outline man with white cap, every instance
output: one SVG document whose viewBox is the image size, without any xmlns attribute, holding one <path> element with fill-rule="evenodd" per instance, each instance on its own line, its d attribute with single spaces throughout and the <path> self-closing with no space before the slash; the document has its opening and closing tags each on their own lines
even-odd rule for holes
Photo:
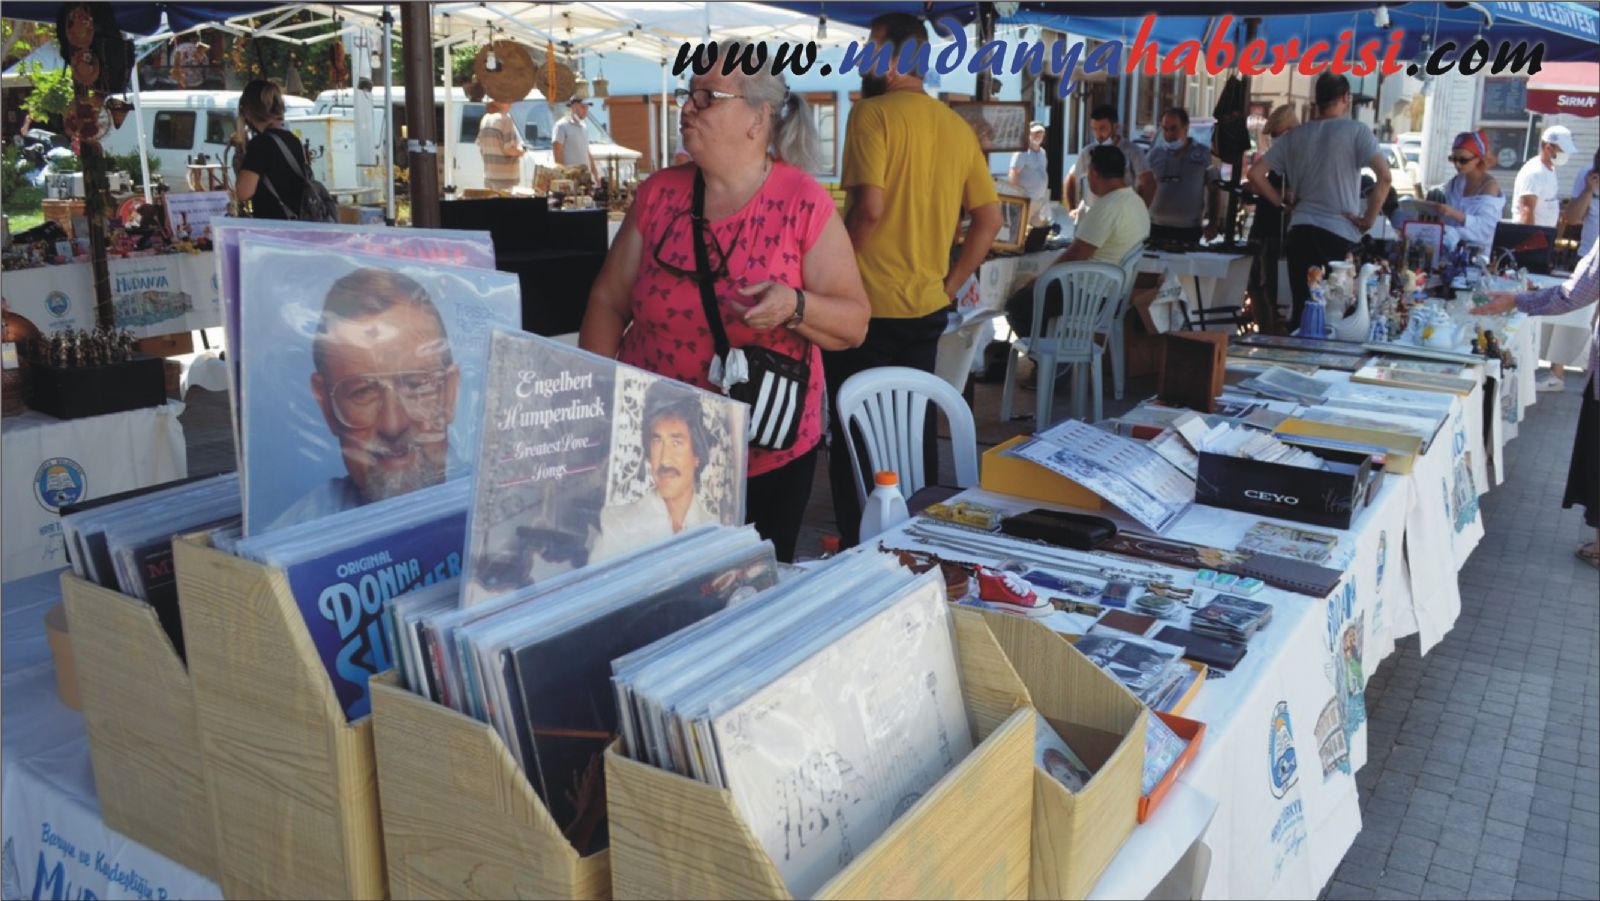
<svg viewBox="0 0 1600 901">
<path fill-rule="evenodd" d="M 1558 193 L 1559 184 L 1555 171 L 1577 149 L 1569 129 L 1563 126 L 1552 126 L 1545 129 L 1542 135 L 1539 155 L 1528 160 L 1519 171 L 1514 184 L 1512 216 L 1515 223 L 1551 227 L 1557 226 L 1559 213 Z"/>
<path fill-rule="evenodd" d="M 569 113 L 556 123 L 553 139 L 553 153 L 556 164 L 567 167 L 580 166 L 588 168 L 597 184 L 600 177 L 590 152 L 588 138 L 584 122 L 589 112 L 589 101 L 575 96 L 568 101 Z"/>
<path fill-rule="evenodd" d="M 1008 177 L 1009 182 L 1021 188 L 1029 197 L 1030 224 L 1034 226 L 1049 226 L 1053 219 L 1050 204 L 1047 154 L 1042 146 L 1047 132 L 1046 126 L 1041 122 L 1034 122 L 1030 125 L 1027 148 L 1014 154 L 1011 158 Z"/>
</svg>

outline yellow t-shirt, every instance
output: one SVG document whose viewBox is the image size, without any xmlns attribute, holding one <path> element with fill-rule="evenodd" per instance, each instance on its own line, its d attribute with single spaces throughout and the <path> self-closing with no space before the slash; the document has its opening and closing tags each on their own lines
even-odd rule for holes
<svg viewBox="0 0 1600 901">
<path fill-rule="evenodd" d="M 873 317 L 905 319 L 926 316 L 949 304 L 942 285 L 949 270 L 951 242 L 963 207 L 970 210 L 998 201 L 987 160 L 970 125 L 945 104 L 919 91 L 897 91 L 854 103 L 849 119 L 843 161 L 842 186 L 879 186 L 885 193 L 885 216 L 864 246 L 855 251 Z"/>
<path fill-rule="evenodd" d="M 1074 231 L 1074 238 L 1096 246 L 1092 261 L 1119 264 L 1134 245 L 1147 239 L 1150 232 L 1150 216 L 1142 198 L 1130 187 L 1122 187 L 1097 199 L 1093 206 L 1083 214 Z"/>
</svg>

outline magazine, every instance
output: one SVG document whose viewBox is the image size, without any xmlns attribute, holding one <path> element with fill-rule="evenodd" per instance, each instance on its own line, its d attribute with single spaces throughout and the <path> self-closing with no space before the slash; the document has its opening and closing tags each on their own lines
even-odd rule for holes
<svg viewBox="0 0 1600 901">
<path fill-rule="evenodd" d="M 490 375 L 481 417 L 482 439 L 475 475 L 462 606 L 470 606 L 552 576 L 643 547 L 699 525 L 743 523 L 746 478 L 748 406 L 736 401 L 531 334 L 497 329 L 488 355 Z"/>
<path fill-rule="evenodd" d="M 1006 454 L 1033 462 L 1084 486 L 1155 532 L 1161 532 L 1173 523 L 1194 501 L 1195 485 L 1183 472 L 1143 443 L 1107 432 L 1077 420 L 1068 420 L 1012 448 Z"/>
<path fill-rule="evenodd" d="M 495 257 L 492 239 L 488 232 L 406 228 L 374 228 L 370 226 L 231 218 L 216 218 L 209 223 L 213 232 L 217 274 L 217 290 L 221 306 L 230 384 L 235 448 L 240 457 L 238 467 L 242 472 L 241 413 L 241 362 L 247 341 L 241 329 L 240 248 L 245 241 L 262 237 L 311 245 L 330 250 L 344 250 L 456 267 L 495 269 Z"/>
<path fill-rule="evenodd" d="M 1237 545 L 1237 550 L 1291 557 L 1313 563 L 1322 564 L 1326 562 L 1340 540 L 1336 535 L 1318 532 L 1303 528 L 1265 521 L 1256 521 Z"/>
<path fill-rule="evenodd" d="M 513 274 L 322 248 L 254 236 L 240 247 L 241 328 L 251 336 L 242 364 L 242 444 L 245 535 L 250 535 L 346 510 L 469 474 L 475 461 L 489 338 L 493 326 L 514 326 L 520 319 L 519 279 Z"/>
</svg>

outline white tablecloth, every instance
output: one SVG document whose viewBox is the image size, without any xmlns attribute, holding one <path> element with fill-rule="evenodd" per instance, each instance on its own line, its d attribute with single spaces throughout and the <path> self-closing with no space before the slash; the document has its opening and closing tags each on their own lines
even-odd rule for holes
<svg viewBox="0 0 1600 901">
<path fill-rule="evenodd" d="M 214 253 L 204 252 L 111 259 L 108 264 L 113 301 L 117 306 L 117 326 L 129 328 L 137 338 L 151 337 L 221 326 L 222 322 Z M 48 333 L 69 329 L 94 329 L 96 321 L 92 267 L 86 262 L 5 272 L 5 296 L 10 308 Z"/>
<path fill-rule="evenodd" d="M 179 417 L 185 406 L 170 401 L 166 405 L 74 420 L 60 420 L 34 411 L 6 420 L 3 427 L 3 501 L 4 547 L 3 576 L 7 581 L 67 564 L 57 511 L 62 506 L 187 477 L 186 446 Z"/>
<path fill-rule="evenodd" d="M 100 816 L 83 716 L 59 703 L 42 616 L 59 598 L 59 572 L 52 571 L 6 583 L 0 594 L 0 632 L 3 636 L 3 680 L 0 684 L 0 753 L 3 758 L 3 898 L 221 899 L 220 886 L 105 827 Z"/>
<path fill-rule="evenodd" d="M 1248 255 L 1216 252 L 1197 252 L 1180 254 L 1162 251 L 1147 251 L 1141 260 L 1138 272 L 1144 273 L 1170 274 L 1177 278 L 1182 288 L 1189 319 L 1197 321 L 1202 305 L 1208 312 L 1220 307 L 1243 308 L 1252 261 Z"/>
</svg>

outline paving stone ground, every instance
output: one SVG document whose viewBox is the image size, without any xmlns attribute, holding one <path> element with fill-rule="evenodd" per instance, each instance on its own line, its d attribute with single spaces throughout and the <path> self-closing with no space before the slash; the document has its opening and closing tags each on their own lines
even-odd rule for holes
<svg viewBox="0 0 1600 901">
<path fill-rule="evenodd" d="M 1358 776 L 1364 827 L 1322 896 L 1337 901 L 1446 898 L 1600 898 L 1600 629 L 1600 573 L 1573 557 L 1574 549 L 1587 539 L 1580 511 L 1560 509 L 1580 401 L 1577 377 L 1569 376 L 1564 394 L 1542 394 L 1507 451 L 1508 478 L 1481 500 L 1487 534 L 1460 574 L 1463 612 L 1450 634 L 1424 658 L 1414 637 L 1406 640 L 1372 677 L 1367 690 L 1369 760 Z"/>
</svg>

